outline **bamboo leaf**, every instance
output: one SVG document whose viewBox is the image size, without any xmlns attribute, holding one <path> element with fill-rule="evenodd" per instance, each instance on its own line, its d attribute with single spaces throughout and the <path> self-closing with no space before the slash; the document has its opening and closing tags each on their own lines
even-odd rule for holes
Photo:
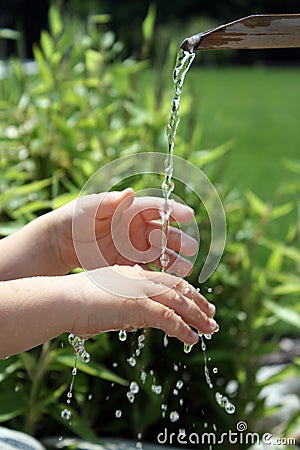
<svg viewBox="0 0 300 450">
<path fill-rule="evenodd" d="M 52 5 L 49 10 L 49 20 L 50 28 L 51 32 L 56 39 L 62 33 L 63 29 L 63 23 L 58 9 L 56 6 Z"/>
<path fill-rule="evenodd" d="M 248 201 L 254 213 L 255 212 L 259 217 L 263 217 L 266 213 L 268 209 L 268 206 L 252 192 L 250 190 L 246 195 Z"/>
<path fill-rule="evenodd" d="M 22 397 L 19 392 L 10 391 L 12 392 L 4 392 L 0 393 L 0 422 L 5 422 L 25 413 L 26 406 Z"/>
<path fill-rule="evenodd" d="M 270 218 L 273 219 L 277 219 L 281 217 L 283 217 L 290 213 L 294 208 L 294 205 L 291 203 L 293 202 L 289 202 L 285 204 L 275 208 L 271 211 Z"/>
<path fill-rule="evenodd" d="M 143 36 L 145 41 L 148 42 L 150 41 L 153 35 L 155 23 L 156 15 L 156 5 L 152 2 L 149 6 L 147 14 L 142 24 L 142 30 Z"/>
<path fill-rule="evenodd" d="M 79 359 L 77 364 L 78 370 L 82 371 L 82 372 L 92 376 L 114 382 L 127 387 L 128 383 L 126 380 L 115 374 L 101 365 L 92 361 L 88 364 L 84 364 Z M 74 355 L 65 355 L 53 353 L 52 362 L 58 363 L 72 368 L 74 365 Z"/>
<path fill-rule="evenodd" d="M 86 425 L 80 417 L 76 411 L 68 407 L 71 412 L 71 420 L 65 420 L 61 418 L 61 412 L 65 409 L 65 405 L 60 404 L 58 405 L 53 405 L 53 408 L 50 409 L 50 414 L 56 421 L 61 423 L 71 430 L 73 434 L 74 432 L 78 436 L 84 439 L 94 443 L 102 444 L 102 441 L 98 437 L 93 431 L 91 427 Z"/>
<path fill-rule="evenodd" d="M 41 46 L 44 53 L 47 59 L 49 60 L 51 59 L 54 52 L 55 46 L 52 38 L 47 31 L 42 31 L 41 36 Z"/>
<path fill-rule="evenodd" d="M 293 309 L 281 306 L 270 300 L 265 300 L 264 303 L 265 307 L 268 309 L 276 316 L 281 320 L 286 323 L 300 330 L 300 314 L 296 311 Z"/>
<path fill-rule="evenodd" d="M 300 293 L 300 281 L 295 281 L 291 282 L 288 282 L 274 288 L 273 287 L 272 293 L 275 295 L 283 295 L 296 294 Z"/>
</svg>

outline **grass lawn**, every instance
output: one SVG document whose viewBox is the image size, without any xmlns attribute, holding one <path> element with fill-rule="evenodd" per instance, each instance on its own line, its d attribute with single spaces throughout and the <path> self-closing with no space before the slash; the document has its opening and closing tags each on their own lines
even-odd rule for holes
<svg viewBox="0 0 300 450">
<path fill-rule="evenodd" d="M 228 162 L 225 167 L 224 180 L 232 187 L 236 186 L 244 191 L 250 189 L 266 200 L 272 197 L 279 184 L 287 182 L 291 179 L 291 173 L 285 169 L 282 163 L 284 159 L 300 159 L 300 68 L 243 68 L 239 67 L 207 69 L 194 65 L 187 75 L 184 88 L 192 91 L 194 100 L 193 112 L 196 116 L 195 121 L 202 129 L 200 145 L 196 150 L 213 147 L 233 138 L 233 148 Z M 182 133 L 186 125 L 182 123 Z"/>
</svg>

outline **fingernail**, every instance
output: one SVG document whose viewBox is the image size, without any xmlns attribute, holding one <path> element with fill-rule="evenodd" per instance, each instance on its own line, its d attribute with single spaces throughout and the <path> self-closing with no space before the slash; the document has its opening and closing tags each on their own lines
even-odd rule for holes
<svg viewBox="0 0 300 450">
<path fill-rule="evenodd" d="M 197 343 L 199 339 L 199 337 L 198 333 L 192 330 L 192 336 L 195 340 Z"/>
<path fill-rule="evenodd" d="M 210 303 L 209 304 L 208 308 L 210 313 L 213 315 L 215 314 L 216 308 L 214 304 Z"/>
<path fill-rule="evenodd" d="M 211 318 L 208 320 L 209 327 L 213 330 L 212 331 L 216 329 L 217 328 L 217 324 L 215 320 Z"/>
</svg>

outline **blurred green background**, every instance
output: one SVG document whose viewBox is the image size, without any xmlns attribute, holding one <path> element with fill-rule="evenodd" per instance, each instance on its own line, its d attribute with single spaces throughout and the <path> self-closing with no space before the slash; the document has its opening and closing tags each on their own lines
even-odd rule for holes
<svg viewBox="0 0 300 450">
<path fill-rule="evenodd" d="M 51 436 L 76 436 L 96 442 L 107 436 L 136 439 L 141 432 L 144 440 L 154 442 L 164 427 L 177 433 L 179 428 L 194 432 L 234 430 L 239 419 L 247 422 L 249 430 L 273 433 L 280 436 L 296 436 L 299 431 L 299 404 L 285 413 L 284 395 L 272 403 L 266 389 L 273 393 L 279 391 L 279 384 L 299 386 L 299 351 L 300 307 L 299 197 L 300 189 L 299 132 L 300 102 L 298 50 L 281 52 L 198 53 L 185 82 L 181 108 L 182 117 L 176 144 L 176 155 L 186 158 L 204 171 L 217 188 L 226 212 L 228 237 L 223 258 L 215 274 L 201 289 L 217 306 L 220 330 L 207 345 L 208 364 L 215 387 L 211 391 L 205 382 L 202 351 L 199 345 L 189 354 L 184 353 L 181 344 L 172 340 L 164 348 L 162 332 L 150 330 L 145 333 L 145 346 L 137 357 L 137 332 L 121 343 L 116 333 L 104 334 L 86 343 L 93 360 L 87 365 L 81 365 L 75 384 L 72 423 L 63 423 L 59 414 L 64 407 L 74 359 L 66 335 L 36 349 L 0 362 L 0 419 L 2 424 L 29 432 L 41 439 Z M 69 2 L 53 4 L 49 11 L 47 2 L 29 2 L 25 13 L 16 15 L 23 2 L 2 2 L 1 54 L 3 59 L 0 84 L 0 234 L 6 236 L 36 217 L 76 197 L 87 179 L 101 166 L 124 155 L 147 151 L 166 152 L 165 131 L 172 99 L 172 72 L 177 48 L 184 37 L 249 13 L 264 12 L 293 12 L 293 3 L 275 4 L 247 2 L 215 2 L 206 8 L 198 2 L 172 2 L 172 9 L 164 3 L 123 2 Z M 190 281 L 198 287 L 198 277 L 210 244 L 210 225 L 207 213 L 196 197 L 177 183 L 175 193 L 194 208 L 201 233 L 201 249 Z M 235 416 L 229 416 L 214 402 L 215 391 L 225 392 L 236 406 Z M 138 381 L 140 390 L 133 405 L 127 400 L 128 382 Z M 136 190 L 149 188 L 149 179 L 137 177 L 129 181 Z M 28 19 L 31 24 L 45 24 L 41 33 L 39 25 L 31 37 L 25 32 Z M 181 418 L 173 424 L 169 419 L 169 413 L 176 410 Z M 179 379 L 185 383 L 177 396 L 173 392 Z M 162 395 L 154 394 L 152 385 L 162 385 Z M 127 361 L 135 354 L 136 364 L 133 368 Z M 32 55 L 35 65 L 23 62 Z M 14 3 L 16 14 L 7 19 Z M 162 407 L 165 403 L 169 408 L 164 418 Z M 144 370 L 147 374 L 146 383 L 140 379 Z M 116 419 L 115 412 L 120 409 L 123 417 Z M 290 394 L 298 398 L 297 386 Z"/>
</svg>

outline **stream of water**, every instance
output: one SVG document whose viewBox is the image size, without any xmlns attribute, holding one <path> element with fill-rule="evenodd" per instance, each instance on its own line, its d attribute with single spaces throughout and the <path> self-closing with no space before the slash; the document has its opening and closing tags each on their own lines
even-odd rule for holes
<svg viewBox="0 0 300 450">
<path fill-rule="evenodd" d="M 174 183 L 172 179 L 173 171 L 173 159 L 176 134 L 180 119 L 180 100 L 185 76 L 189 69 L 195 57 L 195 53 L 182 50 L 181 47 L 178 51 L 174 70 L 173 74 L 174 88 L 170 118 L 168 123 L 166 132 L 168 147 L 167 155 L 165 160 L 164 175 L 164 179 L 161 186 L 164 199 L 164 206 L 161 208 L 160 213 L 162 225 L 162 231 L 161 254 L 160 259 L 162 270 L 163 272 L 169 264 L 169 258 L 166 252 L 168 235 L 169 221 L 170 215 L 172 211 L 169 202 L 170 196 L 174 189 Z"/>
</svg>

